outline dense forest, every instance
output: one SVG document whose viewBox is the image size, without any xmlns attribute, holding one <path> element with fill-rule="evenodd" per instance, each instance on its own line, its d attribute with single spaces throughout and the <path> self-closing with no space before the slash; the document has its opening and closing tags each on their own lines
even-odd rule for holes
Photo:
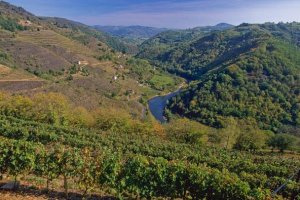
<svg viewBox="0 0 300 200">
<path fill-rule="evenodd" d="M 139 47 L 139 51 L 136 57 L 150 59 L 153 64 L 157 64 L 161 67 L 164 67 L 163 63 L 167 60 L 162 59 L 161 55 L 167 52 L 174 47 L 183 47 L 187 44 L 213 32 L 215 32 L 228 29 L 232 27 L 232 25 L 226 24 L 219 24 L 215 26 L 200 27 L 184 30 L 169 30 L 158 34 L 142 43 Z"/>
<path fill-rule="evenodd" d="M 282 24 L 269 24 L 257 25 L 243 24 L 234 28 L 205 35 L 193 41 L 180 40 L 178 45 L 168 47 L 154 54 L 142 55 L 154 63 L 166 69 L 170 72 L 194 81 L 188 88 L 170 102 L 168 108 L 171 112 L 194 119 L 205 124 L 215 127 L 224 127 L 224 118 L 231 116 L 239 119 L 254 118 L 262 129 L 271 130 L 277 132 L 285 126 L 297 128 L 299 121 L 300 61 L 300 52 L 295 42 L 298 38 L 300 29 L 298 23 Z M 152 50 L 152 46 L 146 48 L 142 53 Z M 169 38 L 173 38 L 172 33 Z"/>
</svg>

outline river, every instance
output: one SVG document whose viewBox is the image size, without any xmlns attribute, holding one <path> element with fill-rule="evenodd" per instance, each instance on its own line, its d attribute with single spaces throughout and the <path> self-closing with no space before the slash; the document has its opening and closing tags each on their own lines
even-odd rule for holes
<svg viewBox="0 0 300 200">
<path fill-rule="evenodd" d="M 167 121 L 163 114 L 168 100 L 180 93 L 181 89 L 180 89 L 176 91 L 163 96 L 157 96 L 153 98 L 148 101 L 148 104 L 150 111 L 155 118 L 162 123 L 164 123 Z"/>
</svg>

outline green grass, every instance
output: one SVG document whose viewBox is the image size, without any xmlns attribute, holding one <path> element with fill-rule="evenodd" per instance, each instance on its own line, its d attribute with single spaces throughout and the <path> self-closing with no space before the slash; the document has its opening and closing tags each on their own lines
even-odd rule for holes
<svg viewBox="0 0 300 200">
<path fill-rule="evenodd" d="M 162 90 L 166 88 L 174 85 L 175 83 L 174 79 L 172 77 L 164 75 L 154 75 L 150 81 L 149 82 L 152 86 L 158 89 L 162 89 Z"/>
</svg>

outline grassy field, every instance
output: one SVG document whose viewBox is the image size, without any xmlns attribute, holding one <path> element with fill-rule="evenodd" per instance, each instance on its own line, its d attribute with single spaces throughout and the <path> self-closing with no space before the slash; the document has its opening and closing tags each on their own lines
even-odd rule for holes
<svg viewBox="0 0 300 200">
<path fill-rule="evenodd" d="M 152 86 L 158 89 L 162 89 L 163 90 L 169 87 L 174 86 L 175 82 L 173 78 L 169 76 L 163 75 L 154 75 L 152 79 L 149 81 Z"/>
</svg>

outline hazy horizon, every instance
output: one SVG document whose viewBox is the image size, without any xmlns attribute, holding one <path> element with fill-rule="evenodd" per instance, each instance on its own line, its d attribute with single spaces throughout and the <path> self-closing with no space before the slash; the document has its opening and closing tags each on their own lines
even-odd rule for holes
<svg viewBox="0 0 300 200">
<path fill-rule="evenodd" d="M 227 0 L 229 1 L 219 0 L 212 1 L 206 0 L 188 0 L 184 1 L 180 0 L 165 0 L 161 1 L 157 0 L 122 0 L 80 0 L 76 1 L 68 0 L 54 0 L 50 1 L 38 0 L 6 0 L 10 3 L 22 7 L 36 15 L 40 16 L 57 17 L 61 17 L 80 22 L 89 25 L 118 26 L 134 26 L 138 25 L 143 26 L 163 28 L 175 28 L 179 29 L 186 28 L 215 25 L 219 23 L 228 23 L 234 25 L 238 25 L 242 23 L 289 22 L 296 21 L 300 21 L 300 15 L 298 14 L 300 7 L 300 1 L 294 0 L 263 0 L 265 1 L 254 0 L 250 2 L 245 0 Z"/>
</svg>

